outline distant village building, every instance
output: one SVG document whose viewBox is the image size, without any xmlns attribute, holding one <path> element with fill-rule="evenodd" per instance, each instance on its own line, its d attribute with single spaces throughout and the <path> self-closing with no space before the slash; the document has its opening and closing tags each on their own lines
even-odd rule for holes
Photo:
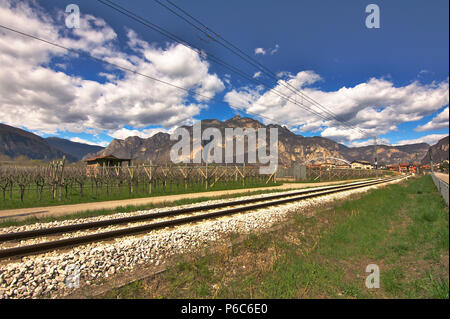
<svg viewBox="0 0 450 319">
<path fill-rule="evenodd" d="M 401 163 L 399 164 L 400 168 L 400 171 L 403 172 L 409 172 L 410 166 L 410 164 L 408 163 Z"/>
<path fill-rule="evenodd" d="M 339 169 L 347 169 L 351 167 L 351 165 L 342 163 L 343 164 L 337 164 L 335 167 Z"/>
<path fill-rule="evenodd" d="M 400 172 L 400 166 L 395 164 L 391 165 L 387 165 L 387 169 L 390 171 Z"/>
<path fill-rule="evenodd" d="M 328 169 L 341 167 L 333 163 L 319 163 L 317 164 L 310 164 L 306 165 L 307 168 L 316 169 L 321 168 Z"/>
<path fill-rule="evenodd" d="M 411 173 L 419 173 L 423 170 L 429 169 L 429 165 L 423 165 L 420 163 L 415 162 L 413 163 L 403 163 L 391 165 L 386 166 L 390 171 L 406 173 L 408 172 Z"/>
<path fill-rule="evenodd" d="M 83 160 L 87 163 L 86 170 L 87 176 L 91 176 L 92 174 L 96 174 L 98 168 L 103 167 L 118 167 L 122 166 L 122 163 L 127 163 L 128 167 L 131 163 L 131 159 L 124 159 L 118 158 L 112 155 L 106 155 L 102 156 L 98 156 L 90 158 Z"/>
<path fill-rule="evenodd" d="M 422 171 L 422 167 L 421 163 L 414 162 L 413 164 L 409 166 L 409 172 L 414 173 L 420 173 L 421 169 Z"/>
<path fill-rule="evenodd" d="M 371 164 L 369 162 L 360 160 L 356 160 L 351 162 L 351 168 L 354 169 L 371 169 L 373 168 Z"/>
</svg>

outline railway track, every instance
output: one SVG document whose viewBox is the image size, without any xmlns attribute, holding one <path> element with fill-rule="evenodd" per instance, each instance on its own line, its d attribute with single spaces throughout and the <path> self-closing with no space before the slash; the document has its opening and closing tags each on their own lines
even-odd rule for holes
<svg viewBox="0 0 450 319">
<path fill-rule="evenodd" d="M 66 248 L 98 241 L 112 239 L 124 236 L 137 234 L 167 227 L 180 225 L 263 208 L 330 194 L 384 183 L 397 179 L 395 178 L 381 179 L 334 186 L 330 186 L 253 198 L 178 209 L 119 218 L 46 228 L 28 231 L 0 234 L 0 243 L 18 241 L 27 239 L 51 236 L 79 231 L 96 229 L 101 230 L 101 228 L 119 225 L 128 225 L 125 227 L 112 230 L 96 232 L 69 238 L 51 240 L 33 244 L 0 249 L 0 259 L 21 257 L 27 255 L 37 254 L 53 250 Z M 129 224 L 147 222 L 151 223 L 134 226 Z M 157 221 L 162 218 L 171 218 L 167 220 Z"/>
</svg>

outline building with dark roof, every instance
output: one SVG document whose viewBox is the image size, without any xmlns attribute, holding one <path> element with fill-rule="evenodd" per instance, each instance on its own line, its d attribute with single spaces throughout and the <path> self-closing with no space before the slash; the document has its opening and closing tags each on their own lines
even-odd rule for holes
<svg viewBox="0 0 450 319">
<path fill-rule="evenodd" d="M 122 163 L 126 163 L 129 167 L 131 164 L 131 159 L 126 159 L 118 158 L 112 155 L 105 155 L 101 156 L 98 156 L 90 158 L 83 160 L 87 163 L 86 170 L 87 176 L 91 176 L 91 174 L 96 174 L 98 168 L 103 167 L 118 167 L 122 166 Z"/>
<path fill-rule="evenodd" d="M 371 169 L 373 168 L 372 164 L 366 161 L 360 160 L 355 160 L 351 162 L 351 168 L 354 169 Z"/>
</svg>

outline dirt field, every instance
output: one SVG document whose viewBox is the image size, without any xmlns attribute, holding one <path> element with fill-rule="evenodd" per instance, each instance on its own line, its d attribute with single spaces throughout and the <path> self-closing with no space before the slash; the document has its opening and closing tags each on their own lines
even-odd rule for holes
<svg viewBox="0 0 450 319">
<path fill-rule="evenodd" d="M 314 187 L 337 184 L 345 182 L 348 183 L 358 180 L 348 180 L 344 181 L 338 181 L 315 183 L 286 183 L 279 186 L 244 189 L 240 189 L 220 191 L 216 191 L 193 193 L 173 195 L 131 199 L 99 202 L 79 204 L 55 206 L 27 208 L 8 210 L 0 210 L 0 220 L 8 218 L 21 219 L 29 217 L 58 216 L 91 210 L 109 209 L 113 209 L 117 207 L 131 205 L 142 205 L 169 202 L 187 198 L 212 197 L 216 197 L 231 194 L 237 194 L 261 190 L 282 189 L 298 189 L 310 187 Z"/>
</svg>

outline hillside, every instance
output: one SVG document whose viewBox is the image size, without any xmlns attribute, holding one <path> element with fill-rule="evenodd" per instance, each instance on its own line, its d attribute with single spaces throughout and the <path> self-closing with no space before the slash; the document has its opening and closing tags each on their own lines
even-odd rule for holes
<svg viewBox="0 0 450 319">
<path fill-rule="evenodd" d="M 30 132 L 4 124 L 0 124 L 0 154 L 4 154 L 12 158 L 22 155 L 31 159 L 50 160 L 61 158 L 65 156 L 68 161 L 77 161 L 77 158 L 63 151 L 48 144 L 46 140 Z"/>
<path fill-rule="evenodd" d="M 378 145 L 377 148 L 378 158 L 378 162 L 380 165 L 385 164 L 394 164 L 416 162 L 420 162 L 424 154 L 428 151 L 429 145 L 425 143 L 420 143 L 418 144 L 413 144 L 397 146 Z M 358 159 L 367 161 L 372 162 L 374 161 L 374 146 L 366 146 L 362 147 L 357 147 L 348 149 L 345 155 L 347 159 L 352 160 L 356 160 Z"/>
<path fill-rule="evenodd" d="M 104 147 L 75 142 L 69 140 L 56 137 L 49 137 L 44 139 L 48 144 L 62 151 L 71 155 L 80 160 L 88 154 L 92 153 L 96 153 L 104 149 Z"/>
<path fill-rule="evenodd" d="M 279 134 L 279 163 L 288 165 L 307 162 L 314 163 L 314 159 L 321 159 L 324 157 L 332 157 L 344 159 L 350 161 L 358 159 L 373 162 L 374 156 L 374 146 L 368 146 L 351 148 L 326 138 L 317 136 L 313 137 L 305 137 L 294 133 L 284 127 L 277 125 L 265 125 L 251 118 L 236 116 L 226 121 L 221 121 L 213 119 L 207 120 L 202 120 L 202 129 L 209 127 L 215 127 L 221 130 L 223 137 L 225 128 L 248 127 L 256 128 L 263 127 L 277 127 Z M 171 147 L 175 142 L 170 140 L 169 134 L 165 133 L 159 133 L 149 138 L 142 138 L 135 136 L 126 138 L 125 140 L 115 139 L 103 150 L 95 155 L 107 155 L 111 154 L 120 157 L 127 158 L 131 158 L 138 161 L 151 161 L 155 163 L 167 163 L 170 159 L 170 151 Z M 420 161 L 426 153 L 429 146 L 428 144 L 410 144 L 412 145 L 394 146 L 378 145 L 378 162 L 381 164 L 397 164 L 401 162 L 407 162 Z M 192 136 L 192 126 L 184 126 L 189 130 Z"/>
<path fill-rule="evenodd" d="M 440 163 L 444 161 L 445 160 L 449 160 L 449 136 L 446 136 L 440 140 L 434 145 L 429 148 L 425 156 L 423 158 L 421 163 L 426 164 L 430 163 L 430 152 L 434 163 Z"/>
<path fill-rule="evenodd" d="M 170 141 L 170 135 L 166 133 L 158 133 L 149 138 L 141 138 L 134 135 L 123 140 L 115 139 L 105 148 L 98 146 L 74 142 L 56 137 L 42 138 L 32 133 L 0 123 L 0 153 L 12 157 L 23 155 L 31 159 L 51 160 L 65 155 L 68 160 L 73 162 L 90 156 L 111 154 L 121 158 L 130 158 L 136 161 L 145 162 L 151 161 L 154 163 L 163 164 L 170 161 L 170 150 L 175 141 Z M 307 137 L 293 133 L 285 127 L 277 125 L 265 125 L 251 118 L 236 116 L 223 122 L 215 119 L 202 120 L 202 130 L 211 127 L 217 127 L 225 137 L 225 128 L 266 128 L 277 127 L 279 134 L 279 163 L 289 165 L 296 163 L 312 163 L 317 162 L 324 158 L 340 158 L 348 161 L 357 160 L 363 160 L 373 162 L 374 156 L 374 146 L 355 147 L 351 148 L 321 136 Z M 378 145 L 378 164 L 397 164 L 401 162 L 418 162 L 425 158 L 430 145 L 425 143 L 395 146 Z M 448 159 L 448 136 L 436 149 L 436 159 L 444 158 Z M 192 136 L 192 126 L 185 126 L 189 131 Z"/>
</svg>

